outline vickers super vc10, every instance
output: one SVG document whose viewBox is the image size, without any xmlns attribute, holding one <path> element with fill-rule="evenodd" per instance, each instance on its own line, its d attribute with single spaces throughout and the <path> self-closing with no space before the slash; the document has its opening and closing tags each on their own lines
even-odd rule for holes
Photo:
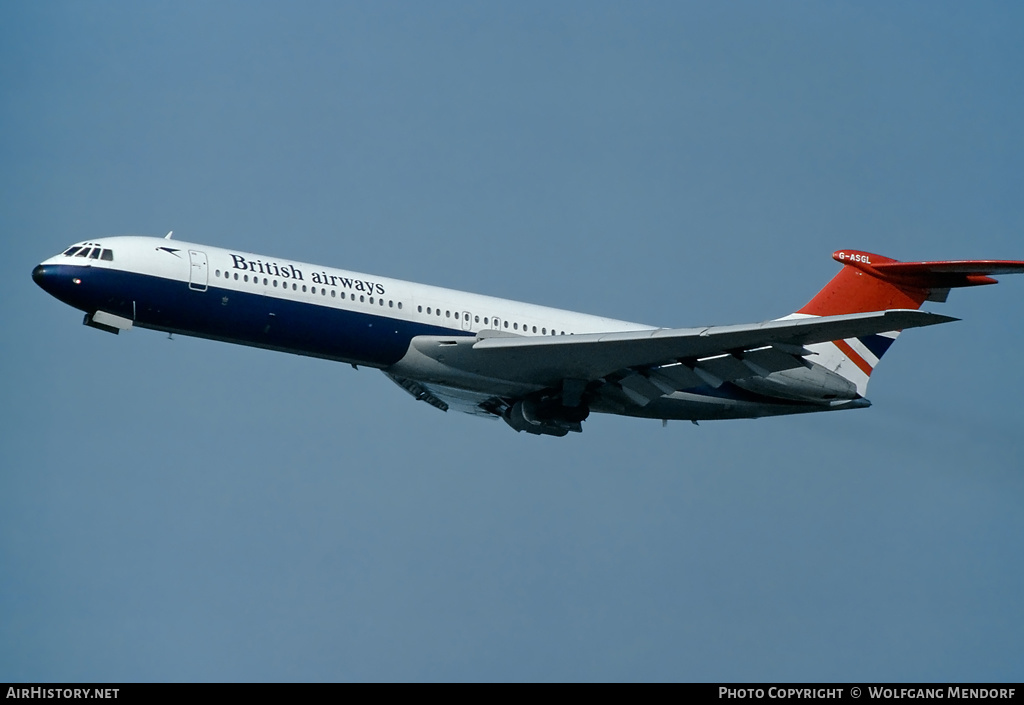
<svg viewBox="0 0 1024 705">
<path fill-rule="evenodd" d="M 170 239 L 166 237 L 109 237 L 80 242 L 35 267 L 32 279 L 55 298 L 84 312 L 84 324 L 112 333 L 140 327 L 378 368 L 410 394 L 437 408 L 502 419 L 516 431 L 559 436 L 581 431 L 584 420 L 593 412 L 667 420 L 731 419 L 863 408 L 870 374 L 901 330 L 956 320 L 919 309 L 925 301 L 944 301 L 950 289 L 996 283 L 991 275 L 1024 272 L 1024 261 L 958 261 L 902 262 L 865 252 L 846 250 L 833 253 L 843 269 L 799 311 L 781 318 L 753 324 L 682 328 L 657 327 Z"/>
</svg>

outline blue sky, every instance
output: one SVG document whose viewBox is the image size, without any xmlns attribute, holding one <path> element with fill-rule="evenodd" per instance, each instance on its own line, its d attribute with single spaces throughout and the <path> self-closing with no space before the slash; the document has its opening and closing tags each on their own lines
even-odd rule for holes
<svg viewBox="0 0 1024 705">
<path fill-rule="evenodd" d="M 33 285 L 31 267 L 75 241 L 114 233 L 161 235 L 402 278 L 665 326 L 761 321 L 798 309 L 837 271 L 831 252 L 852 247 L 901 259 L 1024 258 L 1024 21 L 1016 3 L 468 3 L 52 2 L 4 4 L 0 10 L 0 203 L 4 370 L 0 465 L 0 681 L 273 680 L 1022 680 L 1024 659 L 1024 442 L 1021 437 L 1023 276 L 930 306 L 964 321 L 904 334 L 874 374 L 869 411 L 754 421 L 671 425 L 595 415 L 570 439 L 537 438 L 417 403 L 376 371 L 139 330 L 115 337 L 80 325 L 80 316 Z"/>
</svg>

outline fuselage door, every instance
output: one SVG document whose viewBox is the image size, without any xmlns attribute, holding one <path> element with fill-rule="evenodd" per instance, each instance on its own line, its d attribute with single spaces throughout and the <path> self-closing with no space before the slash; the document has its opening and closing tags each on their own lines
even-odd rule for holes
<svg viewBox="0 0 1024 705">
<path fill-rule="evenodd" d="M 189 250 L 190 270 L 189 288 L 196 291 L 206 291 L 208 286 L 208 263 L 206 253 L 194 250 Z"/>
</svg>

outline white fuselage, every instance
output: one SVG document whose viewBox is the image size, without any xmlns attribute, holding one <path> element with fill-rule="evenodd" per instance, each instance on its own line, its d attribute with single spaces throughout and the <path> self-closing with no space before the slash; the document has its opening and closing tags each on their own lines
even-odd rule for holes
<svg viewBox="0 0 1024 705">
<path fill-rule="evenodd" d="M 87 324 L 113 332 L 136 326 L 380 368 L 414 395 L 446 409 L 450 403 L 472 413 L 500 415 L 516 400 L 550 390 L 545 385 L 444 364 L 444 355 L 423 356 L 413 341 L 451 335 L 453 343 L 492 336 L 560 336 L 616 332 L 654 331 L 651 326 L 234 250 L 159 238 L 129 236 L 103 238 L 81 243 L 41 263 L 32 274 L 39 285 L 60 300 L 85 312 Z M 771 398 L 732 386 L 678 390 L 638 407 L 605 399 L 594 404 L 592 410 L 663 419 L 737 418 L 825 410 L 822 406 Z"/>
</svg>

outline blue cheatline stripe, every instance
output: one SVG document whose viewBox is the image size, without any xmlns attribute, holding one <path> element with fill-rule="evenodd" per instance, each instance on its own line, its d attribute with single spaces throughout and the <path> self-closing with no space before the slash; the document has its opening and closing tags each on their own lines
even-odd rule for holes
<svg viewBox="0 0 1024 705">
<path fill-rule="evenodd" d="M 375 304 L 355 304 L 366 311 L 342 309 L 325 302 L 297 301 L 210 286 L 206 291 L 190 290 L 187 282 L 102 268 L 69 267 L 67 272 L 55 272 L 50 293 L 66 303 L 87 312 L 102 310 L 129 318 L 141 327 L 371 366 L 384 367 L 395 363 L 404 356 L 412 338 L 418 335 L 472 335 L 457 329 L 391 318 Z M 79 278 L 82 284 L 70 284 L 73 277 Z"/>
<path fill-rule="evenodd" d="M 879 359 L 883 356 L 890 346 L 895 342 L 893 338 L 875 334 L 867 336 L 859 337 L 858 340 Z"/>
</svg>

